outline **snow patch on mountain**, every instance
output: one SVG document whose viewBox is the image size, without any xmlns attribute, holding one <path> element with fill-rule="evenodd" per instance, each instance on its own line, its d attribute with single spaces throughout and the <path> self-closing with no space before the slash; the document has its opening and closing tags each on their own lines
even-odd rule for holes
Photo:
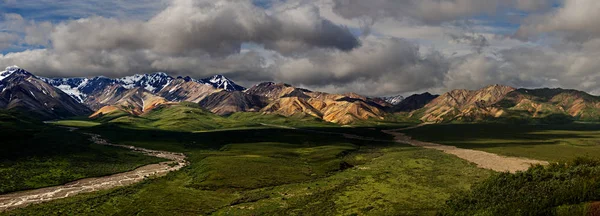
<svg viewBox="0 0 600 216">
<path fill-rule="evenodd" d="M 159 92 L 161 90 L 171 82 L 174 78 L 162 72 L 156 72 L 158 73 L 146 74 L 138 74 L 131 76 L 124 77 L 116 80 L 125 88 L 130 89 L 134 88 L 139 87 L 143 88 L 153 93 Z"/>
<path fill-rule="evenodd" d="M 42 80 L 66 93 L 77 101 L 82 103 L 87 95 L 80 90 L 89 83 L 89 79 L 85 78 L 50 78 L 40 77 Z"/>
<path fill-rule="evenodd" d="M 0 72 L 0 81 L 1 81 L 6 78 L 15 73 L 20 73 L 29 75 L 33 75 L 32 74 L 25 70 L 19 67 L 19 66 L 14 65 L 12 66 L 6 67 L 5 70 Z"/>
<path fill-rule="evenodd" d="M 397 105 L 398 104 L 405 99 L 403 96 L 399 95 L 395 96 L 385 97 L 383 99 L 387 102 L 393 105 Z"/>
<path fill-rule="evenodd" d="M 217 88 L 223 89 L 227 91 L 244 91 L 246 88 L 236 84 L 236 83 L 226 77 L 222 75 L 215 75 L 215 76 L 199 80 L 199 83 L 206 84 L 210 84 Z"/>
</svg>

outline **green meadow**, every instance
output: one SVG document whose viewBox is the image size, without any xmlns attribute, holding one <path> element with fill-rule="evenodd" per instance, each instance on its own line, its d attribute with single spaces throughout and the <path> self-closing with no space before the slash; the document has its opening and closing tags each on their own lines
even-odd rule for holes
<svg viewBox="0 0 600 216">
<path fill-rule="evenodd" d="M 0 144 L 0 194 L 16 191 L 39 188 L 64 184 L 78 179 L 102 176 L 128 171 L 144 165 L 162 161 L 162 159 L 147 156 L 119 148 L 96 145 L 89 142 L 89 136 L 63 128 L 51 126 L 18 114 L 4 112 L 0 114 L 0 136 L 2 140 Z"/>
<path fill-rule="evenodd" d="M 586 215 L 600 198 L 599 162 L 594 159 L 600 152 L 600 124 L 540 125 L 470 124 L 430 125 L 405 131 L 416 139 L 512 156 L 535 158 L 558 163 L 545 167 L 539 166 L 517 174 L 499 173 L 478 168 L 473 164 L 443 152 L 405 145 L 393 142 L 393 137 L 380 130 L 414 125 L 414 122 L 368 121 L 348 127 L 341 127 L 304 116 L 285 117 L 252 113 L 239 113 L 224 117 L 215 115 L 192 105 L 187 104 L 137 117 L 126 115 L 105 116 L 94 120 L 79 119 L 58 121 L 43 127 L 43 131 L 60 131 L 55 138 L 48 134 L 40 135 L 55 145 L 67 135 L 73 143 L 68 147 L 78 146 L 83 149 L 75 152 L 58 149 L 80 161 L 99 159 L 86 166 L 74 163 L 60 168 L 65 172 L 80 173 L 87 167 L 87 173 L 69 176 L 74 179 L 131 169 L 137 165 L 156 162 L 154 158 L 137 155 L 112 148 L 91 145 L 80 132 L 98 133 L 113 143 L 184 153 L 188 156 L 189 166 L 160 178 L 148 179 L 132 186 L 91 193 L 35 205 L 2 213 L 2 215 L 497 215 L 503 212 L 512 215 Z M 39 166 L 44 163 L 35 161 L 30 164 L 5 166 L 14 170 L 28 170 L 24 166 Z M 56 153 L 45 156 L 53 162 L 72 159 Z M 351 139 L 342 134 L 353 134 L 367 139 Z M 52 181 L 44 179 L 46 186 L 66 181 Z M 79 127 L 73 132 L 56 126 Z M 5 127 L 10 124 L 21 125 L 26 123 L 5 121 Z M 277 128 L 277 125 L 294 127 L 298 129 Z M 21 179 L 36 179 L 26 175 Z M 581 159 L 581 155 L 593 159 Z"/>
<path fill-rule="evenodd" d="M 412 147 L 391 142 L 391 137 L 377 130 L 353 128 L 328 128 L 328 133 L 314 133 L 320 128 L 307 128 L 303 130 L 294 130 L 274 128 L 257 128 L 226 131 L 198 132 L 183 132 L 124 128 L 111 124 L 81 129 L 100 134 L 112 142 L 154 149 L 185 152 L 191 165 L 166 177 L 148 180 L 134 186 L 87 194 L 19 209 L 4 214 L 13 215 L 208 215 L 304 215 L 308 214 L 325 215 L 381 215 L 420 214 L 433 215 L 444 206 L 445 201 L 453 194 L 468 191 L 473 184 L 487 178 L 493 172 L 477 168 L 472 164 L 441 152 Z M 376 142 L 350 139 L 329 132 L 351 133 L 359 130 L 365 131 L 361 135 L 383 140 Z"/>
<path fill-rule="evenodd" d="M 530 158 L 556 162 L 561 161 L 569 161 L 581 157 L 585 157 L 600 158 L 600 124 L 584 123 L 572 123 L 574 124 L 552 125 L 531 125 L 525 124 L 521 125 L 511 124 L 450 124 L 428 125 L 414 129 L 405 131 L 409 135 L 415 139 L 464 148 L 481 150 L 502 155 Z"/>
</svg>

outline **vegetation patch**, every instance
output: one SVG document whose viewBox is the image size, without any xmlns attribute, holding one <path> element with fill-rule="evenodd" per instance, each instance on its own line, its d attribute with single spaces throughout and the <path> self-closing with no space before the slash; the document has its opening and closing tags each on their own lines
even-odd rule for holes
<svg viewBox="0 0 600 216">
<path fill-rule="evenodd" d="M 594 210 L 594 205 L 586 205 L 590 202 L 600 200 L 600 161 L 589 159 L 580 158 L 568 163 L 554 163 L 548 166 L 535 166 L 524 172 L 519 172 L 515 174 L 505 173 L 497 174 L 477 185 L 469 192 L 457 194 L 450 199 L 442 212 L 443 215 L 577 215 L 583 211 Z"/>
<path fill-rule="evenodd" d="M 600 124 L 577 124 L 555 125 L 526 125 L 504 124 L 451 124 L 429 125 L 405 131 L 404 132 L 415 139 L 425 141 L 471 149 L 475 149 L 508 156 L 522 157 L 556 162 L 561 161 L 569 161 L 582 156 L 600 158 Z"/>
<path fill-rule="evenodd" d="M 125 149 L 92 144 L 87 135 L 50 125 L 46 125 L 41 122 L 24 118 L 12 118 L 4 116 L 12 121 L 0 121 L 0 136 L 3 140 L 0 144 L 0 194 L 23 190 L 59 185 L 83 178 L 103 176 L 131 170 L 144 165 L 163 161 L 163 159 L 148 156 Z"/>
<path fill-rule="evenodd" d="M 271 128 L 195 133 L 157 130 L 142 130 L 104 125 L 87 129 L 103 135 L 112 142 L 155 149 L 185 152 L 190 162 L 190 166 L 161 178 L 148 180 L 135 186 L 83 195 L 18 209 L 7 213 L 17 215 L 208 215 L 301 215 L 311 212 L 328 215 L 346 215 L 354 213 L 364 215 L 435 214 L 451 194 L 470 189 L 471 184 L 487 178 L 492 173 L 453 156 L 437 151 L 411 147 L 392 142 L 390 137 L 379 131 L 365 128 L 341 128 L 321 133 L 312 132 L 316 127 L 308 131 Z M 375 139 L 390 141 L 372 141 L 348 139 L 338 133 L 349 133 L 364 129 L 362 135 Z"/>
</svg>

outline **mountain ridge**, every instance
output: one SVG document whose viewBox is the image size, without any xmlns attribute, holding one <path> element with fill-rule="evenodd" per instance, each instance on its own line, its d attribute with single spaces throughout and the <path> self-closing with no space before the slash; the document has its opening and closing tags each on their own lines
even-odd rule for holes
<svg viewBox="0 0 600 216">
<path fill-rule="evenodd" d="M 555 88 L 525 89 L 502 85 L 490 85 L 477 90 L 455 89 L 440 95 L 433 95 L 429 93 L 417 94 L 405 98 L 401 96 L 376 98 L 363 96 L 355 93 L 335 94 L 308 90 L 283 83 L 265 82 L 259 83 L 247 89 L 221 75 L 198 80 L 188 77 L 172 77 L 162 72 L 147 74 L 140 74 L 114 79 L 101 76 L 90 78 L 51 78 L 39 77 L 17 66 L 10 66 L 0 73 L 0 90 L 3 94 L 0 100 L 0 107 L 10 109 L 21 107 L 29 111 L 33 111 L 47 118 L 59 118 L 95 112 L 92 116 L 99 116 L 114 112 L 128 113 L 132 115 L 141 115 L 163 105 L 184 102 L 191 102 L 219 115 L 228 115 L 238 112 L 255 112 L 288 116 L 309 116 L 333 123 L 346 124 L 372 119 L 383 120 L 394 113 L 407 113 L 408 118 L 426 122 L 447 122 L 458 121 L 469 122 L 514 119 L 545 119 L 550 118 L 564 120 L 600 121 L 600 97 L 576 90 Z M 17 100 L 12 97 L 12 92 L 19 92 Z M 19 76 L 28 78 L 15 79 Z M 54 108 L 61 112 L 53 112 Z M 49 101 L 51 106 L 46 108 Z"/>
</svg>

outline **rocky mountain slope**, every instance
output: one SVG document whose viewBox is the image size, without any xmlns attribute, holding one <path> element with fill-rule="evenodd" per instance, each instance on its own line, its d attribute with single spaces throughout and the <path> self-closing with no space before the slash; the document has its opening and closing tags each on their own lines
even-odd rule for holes
<svg viewBox="0 0 600 216">
<path fill-rule="evenodd" d="M 575 90 L 557 89 L 516 89 L 512 87 L 499 85 L 492 85 L 481 89 L 473 91 L 469 90 L 454 90 L 444 94 L 433 100 L 422 108 L 412 112 L 411 117 L 417 118 L 425 122 L 467 121 L 467 122 L 491 120 L 498 119 L 537 119 L 556 118 L 561 119 L 570 118 L 575 120 L 592 121 L 596 121 L 600 120 L 600 97 L 590 95 L 584 92 Z"/>
<path fill-rule="evenodd" d="M 35 115 L 42 119 L 48 119 L 78 116 L 89 114 L 92 111 L 62 91 L 45 82 L 34 75 L 18 67 L 9 67 L 4 71 L 0 72 L 0 108 L 3 109 L 24 111 Z"/>
<path fill-rule="evenodd" d="M 294 87 L 288 84 L 267 82 L 256 85 L 246 91 L 246 93 L 258 95 L 267 98 L 269 104 L 260 111 L 266 113 L 278 114 L 284 116 L 307 115 L 317 117 L 325 121 L 342 124 L 348 124 L 360 120 L 364 120 L 372 118 L 377 119 L 383 119 L 386 113 L 384 109 L 390 105 L 379 99 L 373 99 L 364 97 L 353 93 L 345 94 L 332 94 L 320 92 L 315 92 L 308 90 Z"/>
<path fill-rule="evenodd" d="M 215 76 L 199 80 L 198 82 L 204 84 L 209 84 L 216 88 L 221 89 L 223 89 L 227 91 L 241 91 L 246 90 L 246 88 L 239 85 L 234 82 L 228 78 L 222 75 L 215 75 Z"/>
<path fill-rule="evenodd" d="M 425 122 L 516 120 L 562 120 L 600 121 L 600 97 L 591 95 L 581 91 L 560 89 L 517 89 L 509 86 L 491 85 L 478 90 L 459 89 L 450 91 L 439 96 L 426 93 L 413 95 L 409 97 L 371 98 L 352 93 L 334 94 L 309 90 L 282 83 L 264 82 L 247 89 L 243 88 L 227 78 L 219 75 L 199 80 L 188 77 L 180 77 L 174 78 L 164 73 L 136 75 L 115 79 L 105 77 L 83 78 L 48 78 L 38 77 L 18 67 L 14 66 L 0 72 L 0 108 L 7 109 L 23 110 L 48 119 L 84 115 L 95 112 L 92 117 L 104 116 L 113 113 L 118 113 L 136 116 L 145 114 L 159 107 L 167 109 L 180 102 L 195 104 L 215 114 L 228 115 L 238 112 L 255 112 L 267 114 L 316 118 L 332 123 L 347 124 L 370 119 L 381 120 L 391 113 L 404 112 L 403 116 Z"/>
<path fill-rule="evenodd" d="M 229 91 L 241 91 L 246 89 L 220 74 L 204 79 L 198 80 L 187 77 L 180 77 L 174 78 L 162 72 L 148 74 L 140 74 L 114 79 L 105 77 L 83 78 L 41 78 L 46 82 L 63 91 L 71 96 L 75 99 L 89 106 L 94 109 L 94 104 L 88 104 L 89 97 L 97 98 L 108 92 L 116 85 L 125 89 L 142 88 L 153 94 L 161 96 L 173 101 L 183 101 L 198 102 L 208 95 L 219 89 Z"/>
<path fill-rule="evenodd" d="M 180 102 L 181 101 L 185 101 L 197 103 L 206 97 L 214 93 L 223 90 L 214 87 L 210 84 L 204 84 L 197 82 L 192 79 L 188 77 L 183 78 L 179 77 L 176 79 L 172 80 L 169 84 L 164 87 L 158 92 L 156 94 L 170 101 Z"/>
<path fill-rule="evenodd" d="M 400 102 L 394 105 L 392 109 L 391 108 L 392 112 L 408 112 L 419 109 L 423 107 L 434 99 L 438 97 L 440 95 L 433 95 L 428 92 L 420 94 L 414 94 L 406 98 Z"/>
<path fill-rule="evenodd" d="M 266 105 L 265 99 L 257 95 L 253 95 L 238 91 L 228 92 L 230 91 L 221 91 L 216 93 L 209 95 L 199 102 L 200 106 L 205 108 L 213 113 L 220 115 L 228 115 L 237 112 L 257 112 Z"/>
<path fill-rule="evenodd" d="M 505 98 L 507 94 L 515 90 L 513 87 L 498 85 L 492 85 L 475 91 L 471 90 L 461 89 L 453 90 L 442 95 L 433 100 L 422 108 L 416 111 L 419 115 L 419 119 L 426 122 L 440 122 L 452 120 L 463 120 L 465 121 L 480 120 L 491 116 L 498 117 L 502 114 L 501 110 L 492 105 Z"/>
<path fill-rule="evenodd" d="M 139 87 L 131 89 L 127 89 L 116 85 L 109 89 L 116 94 L 107 94 L 93 100 L 98 102 L 94 107 L 99 107 L 97 110 L 91 117 L 93 117 L 106 114 L 116 110 L 124 111 L 134 115 L 140 115 L 160 105 L 170 103 L 167 100 L 159 96 L 153 94 L 147 90 Z"/>
<path fill-rule="evenodd" d="M 402 95 L 396 95 L 398 96 L 383 97 L 382 99 L 386 101 L 388 103 L 392 105 L 397 105 L 405 99 Z"/>
</svg>

